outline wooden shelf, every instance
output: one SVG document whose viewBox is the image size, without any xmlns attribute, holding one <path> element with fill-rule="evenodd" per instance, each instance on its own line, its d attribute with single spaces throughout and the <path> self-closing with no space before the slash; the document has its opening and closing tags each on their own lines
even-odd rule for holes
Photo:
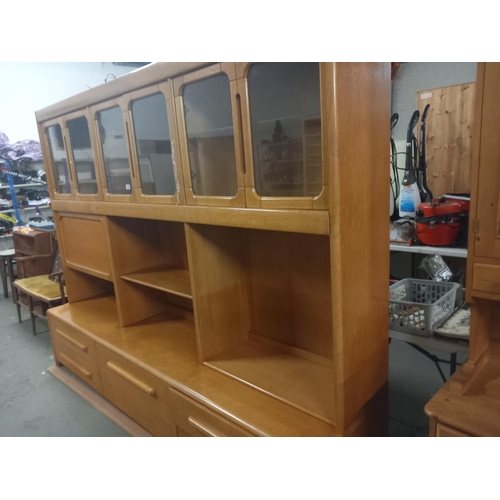
<svg viewBox="0 0 500 500">
<path fill-rule="evenodd" d="M 328 423 L 334 424 L 334 380 L 332 368 L 314 362 L 274 347 L 250 340 L 246 340 L 204 362 L 204 364 L 231 377 Z"/>
<path fill-rule="evenodd" d="M 463 258 L 467 258 L 467 249 L 450 247 L 428 246 L 418 245 L 414 245 L 408 246 L 395 243 L 390 243 L 390 250 L 394 251 L 410 253 L 427 254 L 437 254 L 442 256 L 446 256 Z"/>
<path fill-rule="evenodd" d="M 185 269 L 174 268 L 167 266 L 158 266 L 121 276 L 122 279 L 176 295 L 192 299 L 191 285 L 190 280 L 189 271 Z"/>
<path fill-rule="evenodd" d="M 234 227 L 239 227 L 311 234 L 329 234 L 329 210 L 278 209 L 266 210 L 246 208 L 233 208 L 181 205 L 171 205 L 113 202 L 98 202 L 58 200 L 53 200 L 52 205 L 53 211 L 104 215 L 156 220 L 167 220 L 195 224 L 205 224 Z"/>
<path fill-rule="evenodd" d="M 19 188 L 38 187 L 47 186 L 47 184 L 45 183 L 31 183 L 27 184 L 14 184 L 14 188 Z M 9 189 L 9 185 L 0 185 L 0 189 Z"/>
</svg>

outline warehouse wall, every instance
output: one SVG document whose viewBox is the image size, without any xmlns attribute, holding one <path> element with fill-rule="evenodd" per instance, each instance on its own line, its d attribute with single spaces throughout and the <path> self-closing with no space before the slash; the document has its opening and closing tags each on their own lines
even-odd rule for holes
<svg viewBox="0 0 500 500">
<path fill-rule="evenodd" d="M 393 131 L 393 137 L 397 142 L 402 141 L 403 150 L 398 147 L 398 151 L 404 151 L 404 145 L 406 137 L 406 131 L 412 114 L 417 108 L 417 99 L 416 92 L 435 88 L 472 82 L 476 82 L 477 62 L 422 62 L 416 63 L 408 62 L 401 64 L 398 74 L 392 86 L 392 113 L 399 112 L 399 121 Z"/>
<path fill-rule="evenodd" d="M 105 82 L 106 77 L 111 73 L 118 77 L 135 69 L 135 67 L 114 65 L 110 62 L 105 63 L 99 62 L 64 63 L 54 62 L 46 63 L 36 62 L 34 63 L 0 63 L 0 130 L 8 136 L 11 142 L 27 139 L 39 140 L 35 116 L 35 111 L 101 84 Z"/>
</svg>

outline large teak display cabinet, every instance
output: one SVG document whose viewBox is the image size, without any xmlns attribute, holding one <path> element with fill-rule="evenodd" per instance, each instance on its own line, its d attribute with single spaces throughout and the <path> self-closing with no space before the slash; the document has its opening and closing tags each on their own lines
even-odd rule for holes
<svg viewBox="0 0 500 500">
<path fill-rule="evenodd" d="M 69 303 L 48 312 L 56 365 L 64 365 L 154 436 L 312 436 L 385 435 L 387 422 L 388 331 L 388 282 L 389 252 L 386 213 L 379 209 L 379 200 L 389 190 L 388 155 L 390 104 L 390 65 L 386 63 L 156 63 L 36 112 L 42 138 L 56 122 L 67 136 L 65 117 L 78 113 L 89 118 L 98 192 L 86 200 L 75 188 L 54 199 L 53 207 L 65 274 Z M 55 173 L 60 167 L 47 141 L 43 142 L 44 159 Z M 59 155 L 70 156 L 67 139 Z M 56 176 L 50 178 L 52 191 L 56 189 Z"/>
</svg>

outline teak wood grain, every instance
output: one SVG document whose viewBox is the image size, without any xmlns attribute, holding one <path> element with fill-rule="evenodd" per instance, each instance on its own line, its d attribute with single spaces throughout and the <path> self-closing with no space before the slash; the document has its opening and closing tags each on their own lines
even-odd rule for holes
<svg viewBox="0 0 500 500">
<path fill-rule="evenodd" d="M 155 435 L 215 435 L 227 433 L 278 436 L 384 435 L 387 426 L 388 324 L 387 282 L 389 258 L 386 211 L 380 210 L 380 197 L 389 193 L 389 173 L 377 166 L 387 165 L 389 157 L 390 63 L 320 63 L 323 192 L 317 197 L 256 199 L 252 194 L 253 180 L 243 159 L 251 144 L 239 106 L 246 98 L 241 79 L 246 77 L 240 63 L 217 63 L 211 67 L 182 65 L 159 78 L 160 67 L 155 65 L 120 86 L 118 82 L 37 114 L 38 124 L 88 107 L 97 133 L 95 112 L 117 104 L 122 111 L 132 165 L 132 195 L 108 195 L 103 182 L 103 201 L 83 201 L 72 198 L 53 200 L 70 303 L 50 311 L 50 321 L 95 342 L 104 395 Z M 236 197 L 196 197 L 191 188 L 181 94 L 184 84 L 225 71 L 230 81 L 239 184 Z M 163 86 L 176 96 L 168 112 L 179 137 L 179 151 L 185 199 L 176 205 L 139 198 L 140 182 L 130 111 L 131 100 Z M 107 250 L 97 259 L 96 236 L 77 228 L 96 223 L 98 237 Z M 105 181 L 102 153 L 98 144 L 96 156 L 98 175 Z M 65 346 L 75 356 L 83 344 L 76 334 L 77 345 Z M 180 410 L 168 395 L 180 392 Z"/>
<path fill-rule="evenodd" d="M 335 374 L 336 422 L 339 432 L 343 433 L 353 423 L 363 406 L 382 389 L 388 379 L 388 350 L 387 346 L 388 310 L 387 278 L 389 274 L 389 242 L 386 211 L 380 209 L 380 200 L 389 198 L 389 171 L 376 166 L 389 164 L 389 129 L 386 124 L 390 122 L 390 64 L 371 64 L 334 63 L 324 67 L 325 93 L 321 96 L 333 105 L 321 116 L 327 134 L 324 138 L 323 165 L 330 173 L 330 226 L 333 339 Z"/>
<path fill-rule="evenodd" d="M 112 279 L 109 244 L 104 221 L 102 217 L 76 214 L 60 214 L 57 215 L 57 222 L 60 227 L 62 238 L 60 241 L 64 249 L 65 262 L 67 266 L 79 271 L 86 272 L 100 278 L 110 280 Z"/>
<path fill-rule="evenodd" d="M 302 210 L 235 208 L 212 207 L 208 206 L 155 205 L 111 202 L 68 202 L 57 200 L 52 203 L 54 211 L 129 217 L 131 218 L 176 221 L 188 223 L 273 230 L 287 232 L 294 232 L 312 234 L 329 234 L 329 210 Z"/>
</svg>

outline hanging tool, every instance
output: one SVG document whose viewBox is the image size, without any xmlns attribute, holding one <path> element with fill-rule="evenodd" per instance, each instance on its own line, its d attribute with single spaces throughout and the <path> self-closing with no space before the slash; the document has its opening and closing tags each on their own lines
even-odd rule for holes
<svg viewBox="0 0 500 500">
<path fill-rule="evenodd" d="M 391 134 L 390 140 L 391 148 L 391 157 L 390 161 L 392 172 L 392 177 L 390 182 L 391 188 L 390 210 L 390 214 L 391 220 L 399 218 L 399 214 L 397 208 L 397 201 L 399 194 L 400 183 L 399 178 L 399 174 L 397 166 L 397 149 L 394 140 L 392 136 L 392 131 L 396 125 L 398 121 L 399 117 L 398 113 L 394 113 L 391 117 L 391 122 L 390 126 Z"/>
<path fill-rule="evenodd" d="M 407 132 L 405 169 L 399 201 L 399 209 L 400 217 L 415 217 L 416 210 L 421 201 L 416 175 L 415 164 L 415 157 L 413 156 L 415 145 L 413 131 L 418 121 L 420 114 L 418 110 L 416 110 L 411 117 Z"/>
<path fill-rule="evenodd" d="M 427 175 L 426 170 L 427 166 L 426 157 L 426 119 L 430 108 L 430 104 L 427 104 L 423 112 L 421 121 L 420 136 L 419 161 L 419 174 L 421 190 L 421 198 L 422 202 L 428 202 L 432 201 L 433 196 L 427 184 Z"/>
</svg>

